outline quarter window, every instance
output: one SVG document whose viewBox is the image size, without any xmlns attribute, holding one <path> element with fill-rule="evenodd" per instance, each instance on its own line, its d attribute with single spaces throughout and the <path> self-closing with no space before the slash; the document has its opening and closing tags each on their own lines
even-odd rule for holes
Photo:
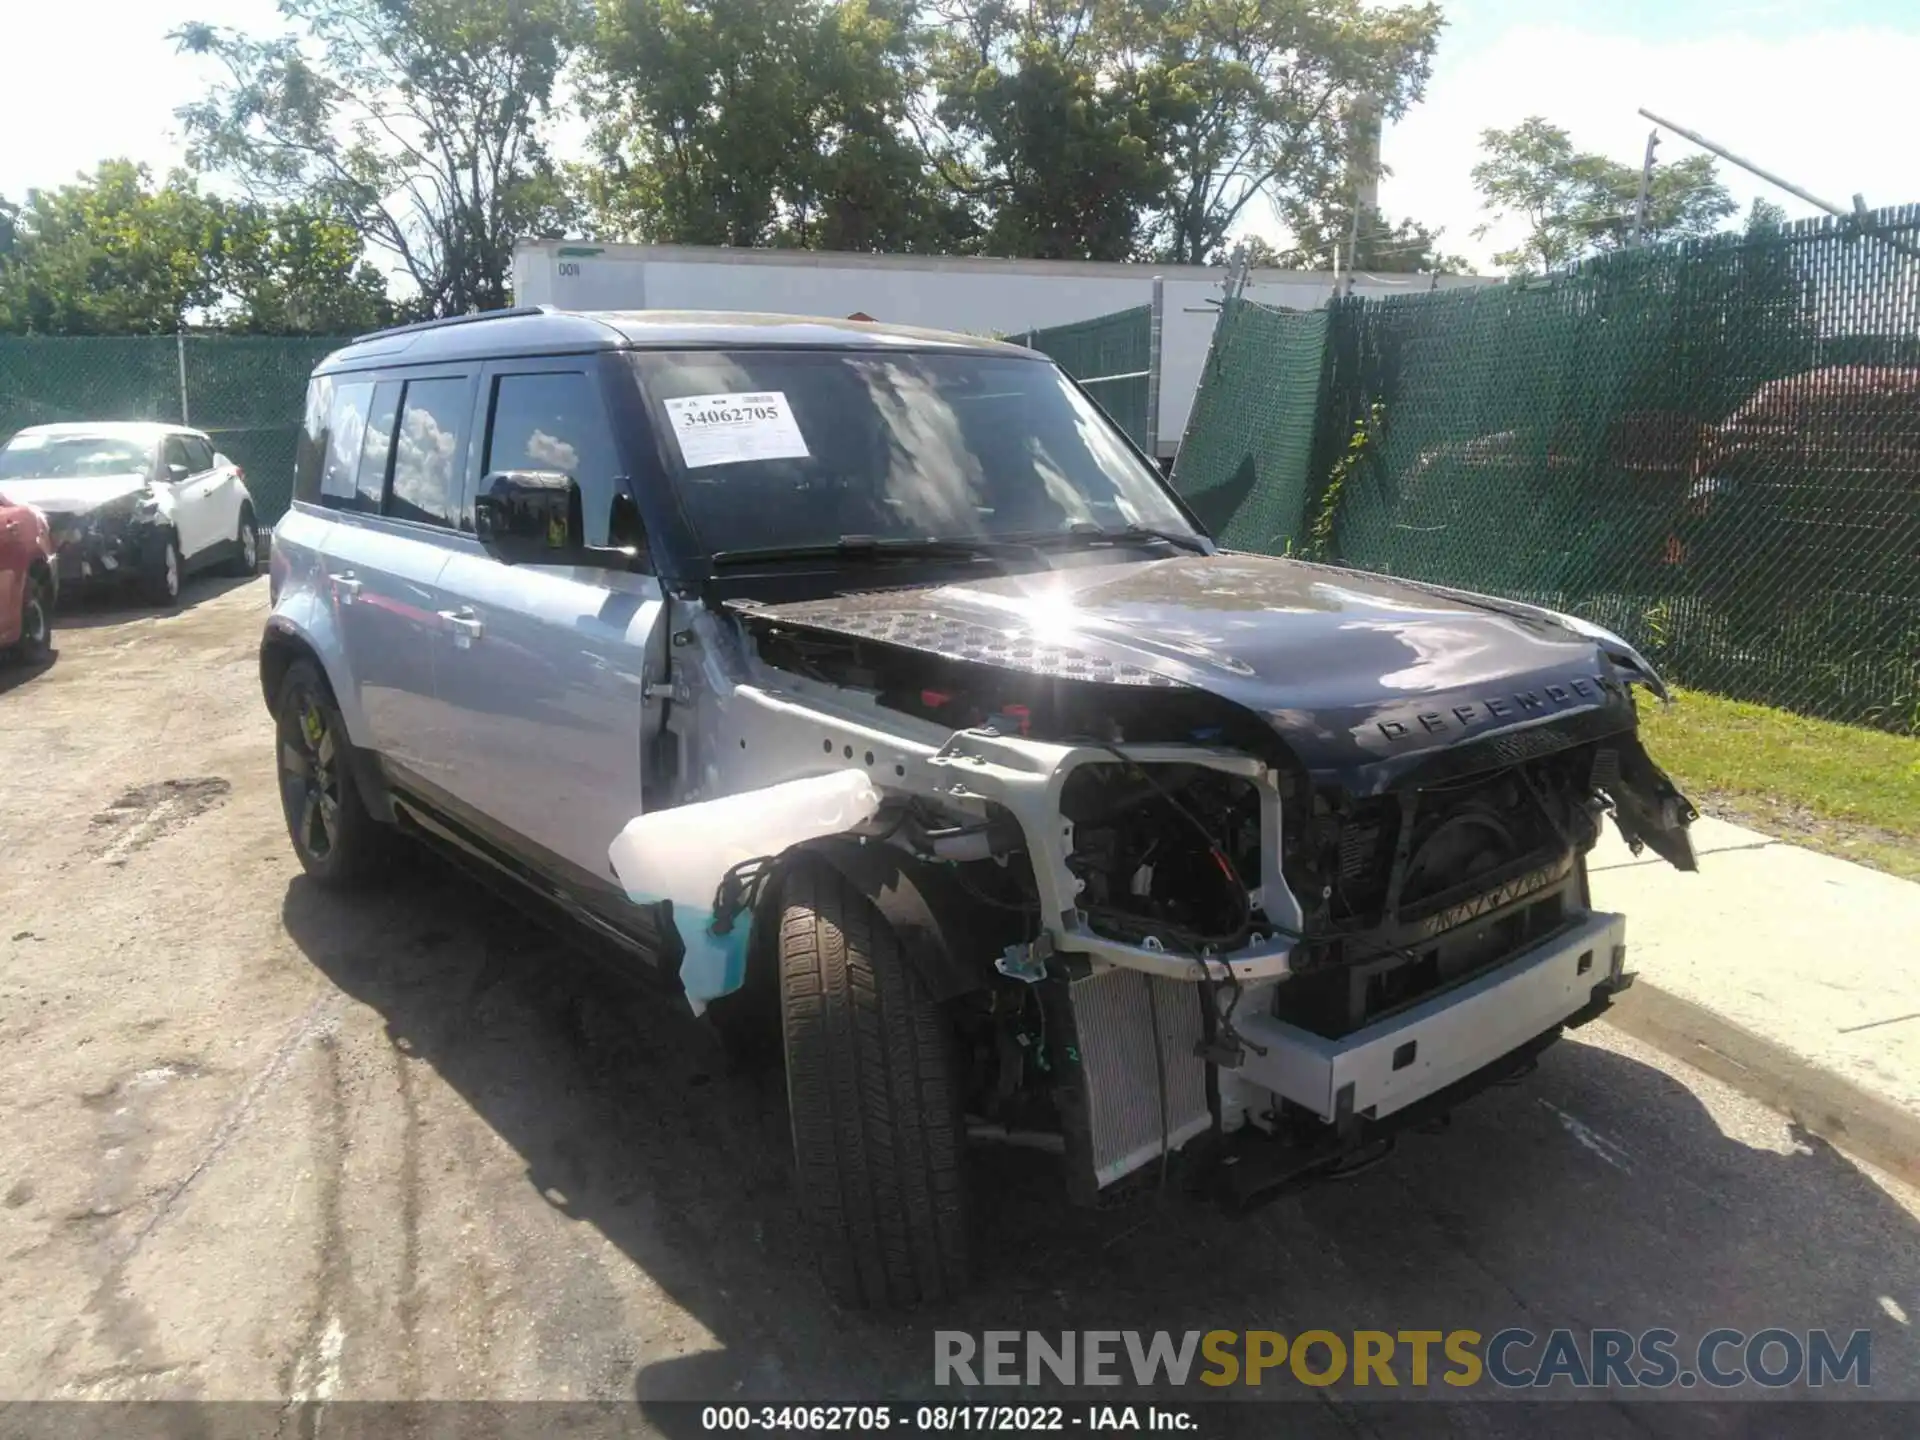
<svg viewBox="0 0 1920 1440">
<path fill-rule="evenodd" d="M 328 426 L 334 385 L 329 377 L 317 377 L 310 381 L 307 391 L 305 414 L 298 440 L 295 465 L 295 499 L 314 503 L 319 498 L 321 474 L 328 447 Z"/>
<path fill-rule="evenodd" d="M 325 462 L 322 472 L 320 490 L 323 501 L 339 507 L 343 502 L 350 505 L 356 497 L 356 474 L 365 438 L 368 416 L 375 386 L 370 380 L 336 385 L 332 397 Z"/>
</svg>

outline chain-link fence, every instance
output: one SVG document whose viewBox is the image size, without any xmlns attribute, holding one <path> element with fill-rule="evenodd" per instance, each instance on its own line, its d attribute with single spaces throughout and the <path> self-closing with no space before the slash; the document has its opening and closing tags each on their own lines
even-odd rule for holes
<svg viewBox="0 0 1920 1440">
<path fill-rule="evenodd" d="M 1550 281 L 1382 300 L 1340 299 L 1328 314 L 1323 362 L 1299 354 L 1315 316 L 1256 314 L 1242 302 L 1222 324 L 1175 479 L 1231 543 L 1270 551 L 1315 550 L 1344 563 L 1536 601 L 1596 618 L 1645 648 L 1675 680 L 1717 692 L 1905 732 L 1920 730 L 1920 206 L 1616 255 Z M 1319 415 L 1303 472 L 1297 413 L 1310 387 Z"/>
<path fill-rule="evenodd" d="M 29 425 L 66 421 L 151 421 L 189 424 L 210 434 L 215 447 L 243 467 L 262 524 L 274 524 L 290 505 L 296 437 L 303 410 L 306 378 L 322 356 L 345 342 L 339 339 L 190 335 L 182 337 L 0 337 L 0 440 Z"/>
<path fill-rule="evenodd" d="M 1068 374 L 1075 378 L 1104 410 L 1143 449 L 1151 449 L 1155 433 L 1151 410 L 1155 400 L 1152 307 L 1140 306 L 1087 320 L 1032 331 L 1009 337 L 1049 356 Z"/>
</svg>

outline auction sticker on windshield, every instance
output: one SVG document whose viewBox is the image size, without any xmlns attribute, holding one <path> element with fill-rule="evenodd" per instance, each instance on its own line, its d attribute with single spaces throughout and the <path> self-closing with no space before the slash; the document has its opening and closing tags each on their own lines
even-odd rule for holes
<svg viewBox="0 0 1920 1440">
<path fill-rule="evenodd" d="M 808 457 L 808 450 L 783 392 L 759 392 L 704 395 L 665 400 L 665 409 L 685 463 L 690 469 L 745 461 Z"/>
</svg>

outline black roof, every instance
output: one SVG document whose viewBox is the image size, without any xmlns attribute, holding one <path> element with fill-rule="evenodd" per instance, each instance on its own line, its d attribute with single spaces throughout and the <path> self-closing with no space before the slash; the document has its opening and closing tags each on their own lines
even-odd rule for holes
<svg viewBox="0 0 1920 1440">
<path fill-rule="evenodd" d="M 846 350 L 967 351 L 1042 358 L 1021 346 L 943 331 L 825 318 L 731 312 L 664 311 L 565 311 L 541 305 L 424 322 L 365 335 L 324 358 L 319 371 L 495 357 L 561 354 L 636 348 L 684 349 L 785 347 Z"/>
</svg>

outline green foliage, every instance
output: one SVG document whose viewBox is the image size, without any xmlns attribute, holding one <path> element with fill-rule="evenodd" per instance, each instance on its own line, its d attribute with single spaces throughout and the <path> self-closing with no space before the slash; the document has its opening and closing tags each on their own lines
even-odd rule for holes
<svg viewBox="0 0 1920 1440">
<path fill-rule="evenodd" d="M 1332 562 L 1338 557 L 1337 532 L 1340 510 L 1348 486 L 1376 448 L 1385 417 L 1384 405 L 1372 403 L 1366 414 L 1355 422 L 1346 446 L 1331 468 L 1326 485 L 1315 499 L 1309 517 L 1308 540 L 1302 551 L 1305 558 L 1322 562 Z"/>
<path fill-rule="evenodd" d="M 1363 0 L 1161 0 L 1143 5 L 1113 3 L 1114 50 L 1104 69 L 1154 100 L 1158 153 L 1168 156 L 1174 175 L 1148 216 L 1159 254 L 1177 263 L 1221 260 L 1230 248 L 1227 237 L 1257 198 L 1284 212 L 1289 205 L 1342 192 L 1353 155 L 1347 121 L 1357 103 L 1365 102 L 1379 120 L 1395 119 L 1423 94 L 1442 21 L 1438 6 L 1373 4 Z"/>
<path fill-rule="evenodd" d="M 218 207 L 200 194 L 190 178 L 177 172 L 156 190 L 146 168 L 118 159 L 102 164 L 94 175 L 52 191 L 31 190 L 22 206 L 10 207 L 4 249 L 0 249 L 0 330 L 75 335 L 172 333 L 180 328 L 188 311 L 211 304 L 217 296 L 217 278 L 207 256 L 216 249 L 221 223 Z"/>
<path fill-rule="evenodd" d="M 1354 225 L 1351 203 L 1306 196 L 1282 208 L 1294 240 L 1287 250 L 1275 252 L 1268 263 L 1302 269 L 1331 269 L 1337 252 L 1341 271 L 1384 273 L 1463 273 L 1471 269 L 1466 259 L 1440 251 L 1441 231 L 1431 230 L 1410 217 L 1393 222 L 1375 207 L 1363 209 L 1358 227 Z"/>
<path fill-rule="evenodd" d="M 1509 130 L 1488 129 L 1481 134 L 1483 157 L 1470 172 L 1486 209 L 1496 221 L 1515 214 L 1525 219 L 1530 232 L 1517 247 L 1494 255 L 1495 262 L 1518 274 L 1561 270 L 1590 255 L 1623 248 L 1632 242 L 1641 166 L 1574 149 L 1568 132 L 1535 115 Z M 1694 154 L 1672 164 L 1656 166 L 1652 174 L 1643 239 L 1648 242 L 1708 235 L 1738 209 L 1718 178 L 1713 158 Z M 1476 237 L 1486 235 L 1492 222 L 1475 230 Z"/>
<path fill-rule="evenodd" d="M 1348 173 L 1347 110 L 1362 96 L 1391 119 L 1422 93 L 1440 21 L 1433 5 L 1379 6 L 1360 0 L 944 0 L 920 7 L 903 0 L 603 0 L 589 51 L 583 99 L 594 124 L 600 163 L 575 173 L 597 233 L 662 241 L 951 251 L 1052 258 L 1211 260 L 1224 256 L 1227 236 L 1256 201 L 1324 206 Z"/>
<path fill-rule="evenodd" d="M 217 260 L 222 300 L 215 313 L 223 328 L 238 333 L 281 335 L 340 335 L 362 333 L 393 323 L 395 312 L 384 277 L 365 259 L 360 233 L 347 220 L 298 205 L 275 209 L 249 203 L 227 208 Z"/>
<path fill-rule="evenodd" d="M 906 250 L 951 248 L 957 219 L 904 126 L 916 55 L 907 7 L 886 0 L 607 0 L 600 7 L 582 90 L 601 164 L 577 172 L 597 235 L 679 243 Z"/>
<path fill-rule="evenodd" d="M 22 206 L 0 205 L 0 331 L 73 335 L 166 334 L 194 323 L 259 334 L 340 334 L 378 327 L 392 314 L 383 278 L 362 258 L 359 238 L 348 223 L 306 206 L 274 208 L 204 196 L 190 176 L 177 172 L 156 188 L 145 168 L 117 159 L 55 191 L 31 191 Z"/>
<path fill-rule="evenodd" d="M 507 302 L 514 239 L 565 228 L 567 199 L 539 138 L 561 68 L 585 31 L 587 0 L 280 0 L 279 9 L 295 30 L 264 40 L 196 21 L 173 32 L 180 49 L 214 58 L 226 73 L 207 99 L 180 109 L 193 164 L 237 179 L 257 201 L 308 206 L 345 218 L 364 242 L 395 259 L 418 288 L 418 308 L 429 314 L 461 313 Z"/>
<path fill-rule="evenodd" d="M 936 163 L 973 218 L 987 254 L 1039 258 L 1114 260 L 1133 258 L 1146 245 L 1150 211 L 1172 184 L 1173 170 L 1163 157 L 1167 108 L 1153 78 L 1115 70 L 1116 17 L 1100 5 L 1048 0 L 1032 5 L 989 0 L 984 3 L 946 5 L 928 43 L 928 77 L 938 99 L 928 122 Z"/>
</svg>

